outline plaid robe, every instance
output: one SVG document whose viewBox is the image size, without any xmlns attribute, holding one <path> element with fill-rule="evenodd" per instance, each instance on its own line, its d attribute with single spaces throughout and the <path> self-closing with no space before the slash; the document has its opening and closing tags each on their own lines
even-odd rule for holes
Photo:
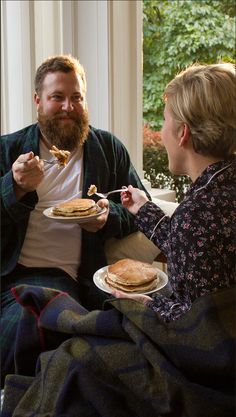
<svg viewBox="0 0 236 417">
<path fill-rule="evenodd" d="M 191 309 L 177 321 L 165 323 L 158 314 L 143 304 L 127 299 L 113 299 L 106 302 L 103 310 L 88 312 L 66 293 L 44 288 L 22 285 L 13 289 L 17 301 L 24 307 L 24 312 L 18 327 L 15 355 L 17 374 L 7 376 L 6 381 L 2 417 L 158 417 L 164 416 L 175 417 L 233 417 L 235 410 L 235 356 L 235 286 L 199 298 L 194 302 Z"/>
</svg>

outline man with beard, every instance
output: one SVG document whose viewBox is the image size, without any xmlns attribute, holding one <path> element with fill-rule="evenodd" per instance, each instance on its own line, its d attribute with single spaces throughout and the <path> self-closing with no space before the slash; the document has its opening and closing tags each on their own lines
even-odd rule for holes
<svg viewBox="0 0 236 417">
<path fill-rule="evenodd" d="M 88 309 L 101 308 L 106 295 L 94 286 L 92 278 L 95 271 L 107 264 L 104 248 L 105 240 L 112 237 L 122 237 L 136 230 L 132 215 L 122 206 L 119 194 L 114 194 L 109 201 L 105 199 L 98 200 L 98 206 L 106 208 L 106 212 L 88 223 L 80 224 L 55 222 L 43 215 L 44 209 L 58 204 L 63 201 L 87 196 L 88 187 L 95 183 L 99 191 L 105 192 L 120 188 L 128 183 L 140 189 L 144 188 L 131 162 L 127 151 L 121 142 L 110 133 L 96 129 L 89 125 L 86 97 L 86 80 L 84 70 L 78 60 L 68 55 L 47 58 L 36 71 L 34 99 L 38 115 L 38 122 L 19 131 L 2 137 L 1 142 L 2 165 L 1 172 L 2 249 L 2 281 L 1 286 L 2 304 L 2 377 L 14 370 L 13 356 L 16 327 L 21 313 L 21 308 L 12 295 L 11 289 L 20 284 L 29 284 L 66 291 Z M 58 169 L 57 165 L 44 164 L 43 160 L 53 159 L 50 150 L 52 145 L 71 152 L 68 164 L 62 169 Z"/>
</svg>

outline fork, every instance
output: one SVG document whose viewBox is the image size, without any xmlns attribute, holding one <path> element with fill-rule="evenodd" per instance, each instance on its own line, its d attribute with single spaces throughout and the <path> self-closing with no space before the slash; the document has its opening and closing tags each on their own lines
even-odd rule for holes
<svg viewBox="0 0 236 417">
<path fill-rule="evenodd" d="M 41 159 L 39 159 L 45 163 L 52 164 L 50 165 L 58 164 L 58 160 L 56 159 L 49 161 L 50 160 Z M 19 165 L 20 163 L 24 163 L 28 161 L 18 161 Z"/>
<path fill-rule="evenodd" d="M 96 195 L 102 198 L 107 198 L 110 194 L 119 192 L 119 193 L 123 191 L 127 191 L 127 187 L 125 188 L 119 189 L 107 192 L 108 193 L 97 193 L 99 192 L 93 193 Z"/>
<path fill-rule="evenodd" d="M 43 159 L 40 159 L 45 163 L 47 163 L 52 165 L 57 164 L 60 162 L 56 159 L 51 160 L 51 161 Z"/>
</svg>

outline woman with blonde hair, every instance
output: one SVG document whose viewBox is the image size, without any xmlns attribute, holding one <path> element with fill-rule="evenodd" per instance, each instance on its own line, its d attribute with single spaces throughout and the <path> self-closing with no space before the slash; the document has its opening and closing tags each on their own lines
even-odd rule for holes
<svg viewBox="0 0 236 417">
<path fill-rule="evenodd" d="M 152 309 L 161 314 L 164 320 L 169 321 L 176 320 L 189 310 L 194 300 L 208 293 L 229 287 L 235 283 L 236 271 L 236 111 L 236 79 L 235 66 L 229 62 L 209 65 L 194 64 L 176 76 L 166 87 L 164 94 L 165 105 L 164 120 L 161 137 L 168 154 L 169 168 L 172 173 L 178 175 L 188 175 L 193 181 L 183 200 L 170 218 L 157 206 L 148 200 L 144 193 L 130 185 L 127 192 L 122 192 L 122 203 L 134 215 L 137 226 L 144 234 L 160 248 L 167 258 L 168 276 L 173 292 L 169 298 L 157 294 L 152 296 L 136 295 L 131 297 L 148 304 Z M 112 293 L 117 297 L 128 297 L 123 293 L 116 291 Z"/>
</svg>

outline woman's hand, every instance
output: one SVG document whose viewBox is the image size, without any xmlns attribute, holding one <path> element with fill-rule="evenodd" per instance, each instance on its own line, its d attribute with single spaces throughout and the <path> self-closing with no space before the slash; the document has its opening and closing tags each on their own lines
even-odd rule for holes
<svg viewBox="0 0 236 417">
<path fill-rule="evenodd" d="M 132 185 L 128 185 L 127 190 L 121 192 L 121 201 L 123 206 L 127 208 L 130 212 L 131 213 L 135 215 L 138 211 L 148 200 L 148 199 L 144 191 L 137 189 L 139 188 L 134 188 Z"/>
<path fill-rule="evenodd" d="M 142 294 L 132 294 L 123 292 L 119 290 L 113 290 L 111 294 L 115 297 L 118 298 L 125 298 L 135 300 L 144 304 L 145 304 L 153 299 L 152 298 L 146 295 Z"/>
</svg>

